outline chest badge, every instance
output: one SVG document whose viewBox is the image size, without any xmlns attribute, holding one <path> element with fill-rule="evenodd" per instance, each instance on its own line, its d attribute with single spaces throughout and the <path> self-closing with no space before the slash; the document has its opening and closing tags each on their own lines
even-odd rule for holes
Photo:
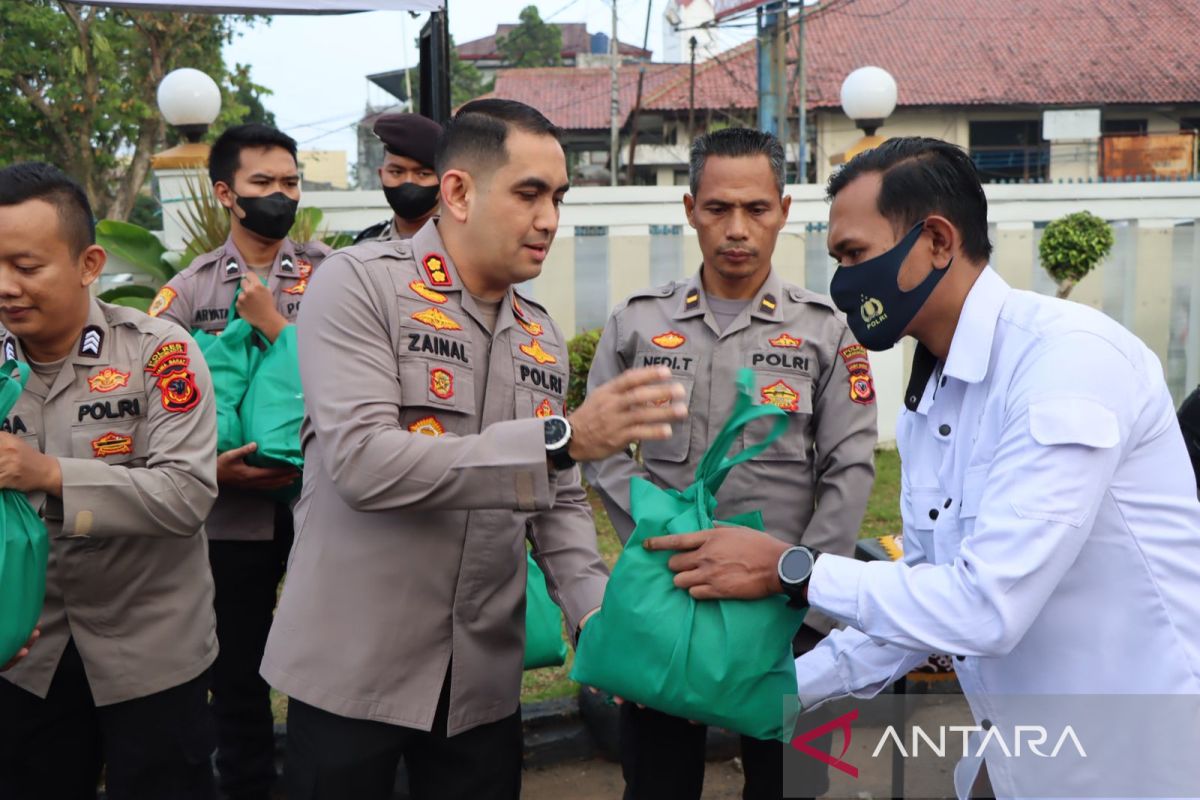
<svg viewBox="0 0 1200 800">
<path fill-rule="evenodd" d="M 526 333 L 533 337 L 541 336 L 544 332 L 541 324 L 533 321 L 528 321 L 517 315 L 516 320 L 518 323 Z"/>
<path fill-rule="evenodd" d="M 433 395 L 441 399 L 449 399 L 453 397 L 454 393 L 454 382 L 453 375 L 447 370 L 440 368 L 435 368 L 430 373 L 430 390 Z"/>
<path fill-rule="evenodd" d="M 128 385 L 130 373 L 121 371 L 111 368 L 106 368 L 87 379 L 90 392 L 107 393 Z"/>
<path fill-rule="evenodd" d="M 803 340 L 792 336 L 786 332 L 773 339 L 768 340 L 771 346 L 779 348 L 798 348 L 803 344 Z"/>
<path fill-rule="evenodd" d="M 445 430 L 443 426 L 437 418 L 433 416 L 428 416 L 411 423 L 408 427 L 408 432 L 435 437 L 441 436 L 445 434 Z"/>
<path fill-rule="evenodd" d="M 428 287 L 421 280 L 415 280 L 408 283 L 408 288 L 416 294 L 426 300 L 438 304 L 442 304 L 446 303 L 448 298 L 443 294 Z"/>
<path fill-rule="evenodd" d="M 293 295 L 303 295 L 306 291 L 308 282 L 313 268 L 311 262 L 297 259 L 298 276 L 299 280 L 295 285 L 281 290 L 285 293 Z"/>
<path fill-rule="evenodd" d="M 773 405 L 786 411 L 798 411 L 799 396 L 795 389 L 781 379 L 761 390 L 761 396 L 764 404 Z"/>
<path fill-rule="evenodd" d="M 91 442 L 95 458 L 104 458 L 109 456 L 133 454 L 133 443 L 131 437 L 115 433 L 109 432 Z"/>
<path fill-rule="evenodd" d="M 436 308 L 431 307 L 411 315 L 412 319 L 438 330 L 462 330 L 461 326 L 455 321 L 443 312 Z"/>
<path fill-rule="evenodd" d="M 660 334 L 651 338 L 651 342 L 656 345 L 665 349 L 675 349 L 687 342 L 686 337 L 675 331 L 671 330 Z"/>
<path fill-rule="evenodd" d="M 557 357 L 544 350 L 538 341 L 534 339 L 527 345 L 523 344 L 519 346 L 520 351 L 534 360 L 540 365 L 557 363 Z"/>
<path fill-rule="evenodd" d="M 546 418 L 553 415 L 554 411 L 550 402 L 549 399 L 543 399 L 534 412 L 534 416 L 538 418 Z"/>
<path fill-rule="evenodd" d="M 444 259 L 439 255 L 434 253 L 430 253 L 424 257 L 422 264 L 431 285 L 433 286 L 444 287 L 452 285 L 452 282 L 447 272 Z"/>
</svg>

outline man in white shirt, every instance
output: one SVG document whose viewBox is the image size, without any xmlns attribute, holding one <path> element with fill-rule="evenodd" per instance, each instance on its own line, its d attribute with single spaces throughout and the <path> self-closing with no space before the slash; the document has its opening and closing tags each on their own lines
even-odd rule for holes
<svg viewBox="0 0 1200 800">
<path fill-rule="evenodd" d="M 829 250 L 839 263 L 830 291 L 860 342 L 872 350 L 887 350 L 906 334 L 919 341 L 896 435 L 902 461 L 903 562 L 867 563 L 793 547 L 757 532 L 733 528 L 651 539 L 646 546 L 684 551 L 671 557 L 677 583 L 698 598 L 750 598 L 780 591 L 848 625 L 797 661 L 799 692 L 805 709 L 837 696 L 871 697 L 934 652 L 954 654 L 956 673 L 981 729 L 997 727 L 1010 742 L 1013 727 L 1063 715 L 1067 695 L 1099 695 L 1107 708 L 1130 708 L 1117 695 L 1144 695 L 1143 708 L 1158 708 L 1151 695 L 1175 695 L 1171 708 L 1188 707 L 1192 724 L 1158 731 L 1150 713 L 1113 719 L 1090 744 L 1086 769 L 1034 769 L 986 749 L 987 772 L 997 796 L 1193 796 L 1200 793 L 1186 754 L 1199 752 L 1200 638 L 1200 510 L 1185 448 L 1159 360 L 1139 339 L 1103 314 L 1081 305 L 1012 289 L 989 266 L 986 200 L 970 157 L 952 145 L 933 139 L 899 137 L 857 157 L 830 180 Z M 971 775 L 958 775 L 960 795 L 971 783 Z M 1044 697 L 1043 703 L 1017 702 L 1018 695 Z"/>
</svg>

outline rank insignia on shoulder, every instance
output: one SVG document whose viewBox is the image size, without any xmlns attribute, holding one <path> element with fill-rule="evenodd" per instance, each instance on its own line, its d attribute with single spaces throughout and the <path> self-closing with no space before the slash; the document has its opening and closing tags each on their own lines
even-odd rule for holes
<svg viewBox="0 0 1200 800">
<path fill-rule="evenodd" d="M 792 336 L 786 332 L 773 339 L 769 339 L 769 344 L 778 348 L 798 348 L 803 344 L 803 340 Z"/>
<path fill-rule="evenodd" d="M 430 381 L 429 388 L 431 393 L 436 397 L 440 399 L 451 399 L 454 395 L 454 381 L 453 374 L 446 369 L 436 368 L 430 371 Z"/>
<path fill-rule="evenodd" d="M 163 408 L 168 412 L 181 413 L 194 409 L 200 403 L 201 393 L 196 384 L 194 372 L 189 370 L 190 358 L 187 354 L 187 346 L 185 342 L 173 341 L 164 343 L 151 356 L 144 368 L 145 372 L 152 374 L 160 391 Z"/>
<path fill-rule="evenodd" d="M 411 423 L 408 427 L 408 432 L 435 437 L 441 436 L 445 434 L 445 430 L 442 424 L 433 416 L 428 416 Z"/>
<path fill-rule="evenodd" d="M 448 300 L 447 296 L 426 286 L 423 281 L 417 280 L 413 280 L 408 284 L 408 288 L 416 294 L 426 300 L 438 304 L 444 304 Z"/>
<path fill-rule="evenodd" d="M 95 375 L 87 379 L 90 392 L 107 393 L 128 385 L 130 373 L 121 371 L 111 368 L 105 368 Z"/>
<path fill-rule="evenodd" d="M 462 327 L 454 320 L 443 312 L 436 308 L 431 307 L 422 311 L 413 313 L 411 318 L 437 330 L 462 330 Z"/>
<path fill-rule="evenodd" d="M 294 273 L 295 267 L 291 258 L 285 256 L 285 257 L 281 259 L 281 271 L 288 273 Z"/>
<path fill-rule="evenodd" d="M 236 260 L 231 258 L 226 264 L 224 268 L 225 275 L 226 277 L 231 276 L 240 272 L 240 266 Z"/>
<path fill-rule="evenodd" d="M 534 412 L 534 416 L 538 418 L 545 418 L 553 415 L 554 411 L 549 399 L 543 399 Z"/>
<path fill-rule="evenodd" d="M 520 351 L 534 360 L 540 365 L 557 363 L 557 357 L 545 351 L 538 340 L 534 339 L 527 345 L 523 344 L 518 347 Z"/>
<path fill-rule="evenodd" d="M 777 305 L 776 299 L 774 295 L 766 292 L 763 296 L 760 302 L 760 311 L 762 311 L 773 314 L 775 312 Z"/>
<path fill-rule="evenodd" d="M 764 404 L 773 405 L 786 411 L 797 411 L 799 407 L 799 396 L 795 389 L 781 379 L 761 390 L 761 396 Z"/>
<path fill-rule="evenodd" d="M 687 341 L 685 336 L 673 330 L 669 330 L 651 338 L 651 342 L 656 345 L 665 349 L 675 349 L 679 347 Z"/>
<path fill-rule="evenodd" d="M 14 339 L 11 337 L 6 337 L 4 344 L 4 360 L 16 360 L 16 347 Z"/>
<path fill-rule="evenodd" d="M 133 454 L 133 443 L 131 437 L 115 433 L 109 432 L 91 442 L 95 458 L 104 458 L 109 456 Z"/>
<path fill-rule="evenodd" d="M 439 254 L 431 253 L 425 256 L 422 262 L 425 271 L 431 285 L 435 286 L 444 287 L 452 285 L 452 282 L 446 269 L 444 259 Z"/>
<path fill-rule="evenodd" d="M 100 357 L 104 336 L 104 332 L 99 326 L 93 325 L 89 325 L 83 329 L 78 354 L 82 356 Z"/>
<path fill-rule="evenodd" d="M 177 296 L 177 292 L 169 287 L 163 287 L 158 292 L 152 302 L 147 312 L 150 317 L 157 317 L 169 308 Z"/>
<path fill-rule="evenodd" d="M 685 297 L 685 309 L 690 311 L 695 309 L 699 306 L 700 296 L 699 292 L 697 290 L 693 290 Z"/>
<path fill-rule="evenodd" d="M 863 405 L 869 405 L 875 402 L 875 390 L 869 364 L 864 361 L 854 361 L 847 365 L 849 372 L 849 396 L 853 402 Z"/>
</svg>

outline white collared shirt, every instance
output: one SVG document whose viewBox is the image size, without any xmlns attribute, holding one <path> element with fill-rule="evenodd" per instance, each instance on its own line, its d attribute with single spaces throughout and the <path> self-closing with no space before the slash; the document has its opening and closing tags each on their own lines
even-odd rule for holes
<svg viewBox="0 0 1200 800">
<path fill-rule="evenodd" d="M 1159 361 L 1139 339 L 1105 315 L 1082 305 L 1012 289 L 990 267 L 984 269 L 968 296 L 942 372 L 930 377 L 915 409 L 902 409 L 896 434 L 901 457 L 904 560 L 866 563 L 832 555 L 818 559 L 808 593 L 811 606 L 853 627 L 832 633 L 816 650 L 796 660 L 800 695 L 805 708 L 842 694 L 870 697 L 934 652 L 958 655 L 953 664 L 978 722 L 1016 723 L 1006 711 L 1003 694 L 1200 694 L 1200 510 L 1191 467 Z M 1105 784 L 1105 767 L 1099 762 L 1070 791 L 1083 795 Z M 988 760 L 997 794 L 1021 794 L 1019 777 L 998 772 Z"/>
</svg>

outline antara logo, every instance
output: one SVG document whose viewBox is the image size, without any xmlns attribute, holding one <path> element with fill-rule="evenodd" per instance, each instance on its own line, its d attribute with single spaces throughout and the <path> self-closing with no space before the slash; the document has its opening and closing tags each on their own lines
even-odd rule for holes
<svg viewBox="0 0 1200 800">
<path fill-rule="evenodd" d="M 1051 739 L 1050 732 L 1042 725 L 1015 725 L 1010 739 L 1006 739 L 997 726 L 961 725 L 943 725 L 932 729 L 933 735 L 922 726 L 912 725 L 907 748 L 904 738 L 894 725 L 889 725 L 883 731 L 871 754 L 871 758 L 879 757 L 886 743 L 891 742 L 903 758 L 919 757 L 923 745 L 932 756 L 945 758 L 951 749 L 957 736 L 962 745 L 958 755 L 962 757 L 981 757 L 993 742 L 1006 757 L 1019 757 L 1026 753 L 1042 758 L 1055 758 L 1066 747 L 1072 747 L 1079 758 L 1088 758 L 1087 753 L 1072 726 L 1067 725 L 1056 738 L 1052 749 L 1048 753 L 1042 749 Z M 790 742 L 793 748 L 855 778 L 859 776 L 858 768 L 843 760 L 850 746 L 852 738 L 852 723 L 858 719 L 859 713 L 856 709 L 797 736 Z M 841 731 L 843 738 L 841 753 L 836 756 L 813 747 L 808 743 L 834 731 Z M 985 734 L 973 749 L 970 739 L 972 732 Z"/>
</svg>

